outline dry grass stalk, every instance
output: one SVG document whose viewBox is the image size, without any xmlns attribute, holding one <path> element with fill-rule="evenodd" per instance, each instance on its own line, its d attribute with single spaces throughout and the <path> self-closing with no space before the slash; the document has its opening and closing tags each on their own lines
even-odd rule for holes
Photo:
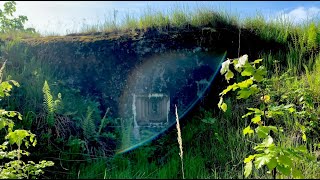
<svg viewBox="0 0 320 180">
<path fill-rule="evenodd" d="M 178 135 L 177 140 L 178 140 L 180 152 L 179 155 L 181 159 L 182 170 L 182 174 L 184 180 L 185 179 L 184 174 L 183 157 L 183 149 L 182 142 L 181 131 L 180 127 L 178 114 L 177 111 L 177 107 L 175 104 L 175 111 L 177 124 L 176 125 Z"/>
</svg>

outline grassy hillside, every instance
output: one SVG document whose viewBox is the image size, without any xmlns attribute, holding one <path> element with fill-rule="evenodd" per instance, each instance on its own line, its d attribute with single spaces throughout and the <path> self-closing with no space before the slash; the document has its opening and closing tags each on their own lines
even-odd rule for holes
<svg viewBox="0 0 320 180">
<path fill-rule="evenodd" d="M 124 154 L 115 154 L 115 148 L 119 143 L 119 131 L 113 127 L 121 120 L 109 118 L 108 110 L 102 111 L 100 101 L 94 96 L 86 95 L 76 86 L 68 86 L 70 79 L 57 80 L 59 65 L 49 64 L 50 60 L 66 61 L 71 59 L 59 59 L 62 50 L 53 54 L 44 53 L 34 57 L 27 48 L 25 51 L 16 51 L 15 46 L 26 43 L 32 46 L 42 47 L 47 46 L 51 48 L 60 43 L 60 48 L 71 42 L 80 44 L 79 46 L 98 43 L 102 46 L 106 42 L 124 42 L 133 37 L 138 39 L 142 36 L 152 39 L 162 39 L 157 36 L 169 33 L 169 37 L 179 35 L 180 40 L 195 32 L 199 34 L 211 31 L 216 41 L 220 38 L 215 34 L 235 34 L 229 40 L 234 42 L 227 55 L 230 59 L 237 58 L 260 47 L 259 52 L 249 54 L 249 62 L 262 58 L 261 64 L 268 70 L 266 76 L 259 84 L 270 98 L 270 103 L 273 107 L 289 105 L 294 108 L 294 113 L 286 111 L 279 113 L 268 120 L 268 124 L 278 128 L 282 127 L 284 132 L 280 135 L 270 133 L 279 149 L 304 147 L 307 151 L 297 160 L 283 154 L 276 158 L 279 166 L 270 173 L 268 167 L 269 158 L 257 168 L 253 168 L 252 173 L 248 178 L 288 178 L 299 177 L 290 170 L 299 169 L 302 178 L 320 178 L 319 150 L 320 90 L 320 25 L 318 20 L 296 25 L 280 19 L 268 22 L 260 16 L 242 20 L 226 13 L 216 12 L 206 9 L 200 9 L 192 13 L 182 9 L 176 9 L 167 14 L 147 10 L 141 18 L 134 18 L 128 14 L 120 24 L 111 21 L 94 26 L 86 26 L 79 32 L 65 36 L 52 36 L 42 37 L 38 34 L 18 33 L 18 32 L 2 34 L 1 55 L 9 59 L 7 67 L 4 72 L 4 80 L 14 79 L 21 83 L 21 88 L 14 89 L 13 95 L 3 100 L 0 104 L 8 110 L 17 110 L 23 113 L 23 122 L 17 122 L 17 127 L 29 129 L 38 136 L 38 146 L 31 148 L 32 154 L 29 159 L 51 159 L 56 165 L 45 170 L 44 178 L 182 178 L 182 170 L 186 178 L 244 178 L 245 165 L 244 161 L 248 156 L 256 153 L 254 147 L 261 142 L 257 136 L 244 136 L 243 130 L 251 123 L 251 118 L 242 118 L 248 112 L 248 108 L 262 108 L 261 95 L 255 93 L 248 98 L 239 99 L 234 91 L 223 97 L 228 109 L 224 112 L 218 108 L 219 95 L 228 85 L 245 79 L 247 77 L 235 73 L 229 84 L 225 81 L 225 75 L 219 74 L 214 82 L 222 85 L 211 92 L 207 99 L 193 110 L 187 118 L 180 122 L 182 136 L 184 170 L 181 166 L 180 151 L 177 139 L 177 131 L 174 127 L 156 140 Z M 88 80 L 88 88 L 95 81 L 84 75 Z M 260 38 L 251 44 L 242 44 L 256 38 Z M 99 64 L 93 60 L 92 65 L 98 68 Z M 212 36 L 202 34 L 202 38 L 208 38 Z M 39 61 L 40 57 L 48 61 Z M 309 155 L 311 160 L 305 160 Z M 229 47 L 225 42 L 224 47 Z M 78 62 L 84 58 L 80 57 Z"/>
</svg>

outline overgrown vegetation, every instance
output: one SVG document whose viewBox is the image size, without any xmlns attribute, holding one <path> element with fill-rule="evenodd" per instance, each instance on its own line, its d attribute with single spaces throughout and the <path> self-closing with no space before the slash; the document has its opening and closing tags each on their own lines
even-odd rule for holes
<svg viewBox="0 0 320 180">
<path fill-rule="evenodd" d="M 5 141 L 0 145 L 0 159 L 5 159 L 0 166 L 0 179 L 7 179 L 36 178 L 44 173 L 43 168 L 54 165 L 55 164 L 51 161 L 42 160 L 37 164 L 30 160 L 26 163 L 22 156 L 24 155 L 29 157 L 30 153 L 23 149 L 23 145 L 28 149 L 30 145 L 35 146 L 37 142 L 35 135 L 28 130 L 20 129 L 14 129 L 15 124 L 13 120 L 14 119 L 22 120 L 22 117 L 20 113 L 16 111 L 8 111 L 4 109 L 1 109 L 0 124 L 0 131 L 2 135 L 5 131 L 5 138 L 0 138 Z M 10 96 L 10 93 L 13 87 L 13 85 L 19 87 L 19 83 L 13 80 L 7 81 L 2 81 L 3 69 L 5 68 L 6 60 L 0 69 L 0 99 L 6 96 Z"/>
<path fill-rule="evenodd" d="M 63 79 L 58 67 L 31 56 L 27 49 L 21 52 L 11 48 L 20 43 L 19 39 L 24 36 L 39 36 L 33 30 L 24 28 L 27 17 L 10 18 L 16 10 L 14 2 L 7 2 L 0 12 L 0 21 L 1 39 L 7 39 L 1 45 L 0 53 L 12 62 L 5 70 L 3 78 L 1 72 L 0 96 L 3 109 L 0 121 L 1 139 L 5 141 L 1 146 L 1 158 L 12 158 L 0 165 L 0 178 L 32 178 L 44 173 L 43 168 L 55 164 L 40 177 L 63 178 L 319 178 L 320 118 L 320 56 L 319 52 L 320 36 L 320 24 L 315 21 L 297 25 L 281 19 L 268 22 L 261 16 L 241 20 L 237 17 L 207 9 L 199 9 L 191 13 L 187 9 L 179 8 L 167 14 L 147 9 L 142 17 L 136 18 L 130 14 L 126 15 L 122 23 L 118 23 L 116 12 L 110 21 L 94 26 L 84 26 L 82 31 L 88 33 L 96 32 L 133 31 L 154 29 L 163 32 L 180 30 L 191 31 L 195 28 L 210 28 L 221 31 L 230 28 L 235 30 L 241 36 L 247 32 L 251 32 L 267 42 L 278 42 L 286 48 L 270 52 L 262 51 L 257 60 L 250 62 L 247 55 L 232 59 L 228 59 L 222 64 L 221 73 L 230 85 L 220 93 L 220 102 L 218 95 L 210 101 L 210 105 L 203 108 L 199 108 L 197 112 L 186 118 L 179 127 L 179 137 L 183 145 L 176 141 L 177 135 L 175 130 L 154 141 L 125 154 L 115 154 L 115 150 L 121 138 L 118 131 L 114 126 L 124 125 L 123 119 L 110 118 L 108 108 L 104 109 L 96 97 L 86 95 L 69 79 Z M 31 154 L 21 149 L 23 144 L 30 148 Z M 28 144 L 34 144 L 37 136 L 37 147 L 32 147 Z M 20 82 L 20 88 L 13 89 L 12 84 L 18 86 Z M 7 97 L 12 90 L 14 96 Z M 40 159 L 49 159 L 53 161 L 40 161 Z M 14 119 L 23 121 L 13 123 Z M 121 131 L 130 131 L 123 127 Z M 28 155 L 22 161 L 22 155 Z M 240 42 L 239 53 L 242 52 Z M 41 163 L 35 165 L 36 160 Z M 130 138 L 123 137 L 126 141 Z"/>
<path fill-rule="evenodd" d="M 20 37 L 33 37 L 38 36 L 40 35 L 36 33 L 34 28 L 25 28 L 24 25 L 27 20 L 28 22 L 28 20 L 27 16 L 21 15 L 17 16 L 16 18 L 14 14 L 16 11 L 16 2 L 12 1 L 9 1 L 4 3 L 4 5 L 3 9 L 0 9 L 0 33 L 1 31 L 0 39 L 8 39 Z"/>
<path fill-rule="evenodd" d="M 258 138 L 264 141 L 252 148 L 259 153 L 248 156 L 244 161 L 246 164 L 244 174 L 246 178 L 251 174 L 253 167 L 253 161 L 256 169 L 261 169 L 265 164 L 269 169 L 268 173 L 273 173 L 273 178 L 275 179 L 278 171 L 283 175 L 295 178 L 302 178 L 304 177 L 299 169 L 299 166 L 295 166 L 293 162 L 311 163 L 315 163 L 312 156 L 307 153 L 307 148 L 303 145 L 296 145 L 291 147 L 286 144 L 284 147 L 281 141 L 286 135 L 282 127 L 276 125 L 271 121 L 277 121 L 281 123 L 285 117 L 293 118 L 293 123 L 297 124 L 301 128 L 301 132 L 303 141 L 307 140 L 304 126 L 299 124 L 298 118 L 302 114 L 306 113 L 305 109 L 297 112 L 295 104 L 279 104 L 282 102 L 273 102 L 273 97 L 271 97 L 267 88 L 268 83 L 263 84 L 267 80 L 263 78 L 267 73 L 264 66 L 255 67 L 263 60 L 261 59 L 256 60 L 253 62 L 248 63 L 248 56 L 244 55 L 238 59 L 230 60 L 229 59 L 222 64 L 221 74 L 224 74 L 227 81 L 234 77 L 234 73 L 230 69 L 230 64 L 234 64 L 234 69 L 239 72 L 243 76 L 249 76 L 246 80 L 230 85 L 220 93 L 220 100 L 217 106 L 225 112 L 227 109 L 227 104 L 223 102 L 223 96 L 229 92 L 238 90 L 236 98 L 239 99 L 247 99 L 251 96 L 255 96 L 260 97 L 261 102 L 254 105 L 255 108 L 252 107 L 248 108 L 249 112 L 241 117 L 246 118 L 254 115 L 247 127 L 243 129 L 243 134 L 252 135 L 256 133 Z M 255 130 L 250 129 L 252 125 L 257 125 Z M 275 137 L 279 138 L 275 142 Z M 261 82 L 262 84 L 256 84 Z M 313 113 L 309 111 L 308 113 Z"/>
<path fill-rule="evenodd" d="M 216 31 L 231 30 L 240 35 L 247 32 L 252 32 L 267 42 L 276 42 L 282 44 L 286 47 L 285 52 L 281 51 L 273 53 L 271 58 L 267 58 L 263 63 L 269 70 L 273 69 L 273 61 L 277 59 L 284 69 L 292 69 L 291 73 L 296 74 L 301 73 L 304 69 L 303 64 L 312 69 L 315 61 L 315 57 L 319 47 L 318 42 L 320 38 L 320 24 L 314 20 L 306 22 L 302 24 L 295 24 L 284 18 L 276 17 L 276 19 L 268 20 L 262 15 L 258 14 L 254 17 L 240 19 L 237 15 L 228 13 L 225 11 L 207 7 L 203 7 L 191 10 L 184 6 L 172 8 L 166 12 L 162 12 L 151 8 L 147 8 L 143 11 L 142 15 L 138 17 L 129 13 L 120 17 L 116 11 L 110 14 L 109 18 L 102 23 L 94 25 L 82 24 L 79 31 L 70 32 L 69 34 L 88 34 L 117 32 L 136 31 L 141 31 L 156 30 L 161 32 L 176 31 L 180 30 L 185 31 L 191 31 L 198 28 L 212 28 L 212 31 Z M 263 52 L 259 58 L 268 56 L 270 52 Z"/>
</svg>

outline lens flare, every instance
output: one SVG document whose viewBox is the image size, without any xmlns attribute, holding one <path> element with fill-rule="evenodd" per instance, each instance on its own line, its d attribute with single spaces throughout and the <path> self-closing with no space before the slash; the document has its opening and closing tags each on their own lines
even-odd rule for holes
<svg viewBox="0 0 320 180">
<path fill-rule="evenodd" d="M 174 106 L 177 105 L 179 115 L 181 119 L 198 103 L 212 83 L 227 53 L 214 54 L 205 52 L 190 53 L 170 53 L 162 55 L 157 55 L 145 60 L 138 66 L 134 68 L 129 75 L 126 82 L 126 86 L 123 91 L 118 106 L 121 117 L 121 132 L 122 138 L 120 147 L 117 151 L 118 154 L 124 153 L 134 149 L 154 139 L 171 127 L 175 124 L 175 114 Z"/>
</svg>

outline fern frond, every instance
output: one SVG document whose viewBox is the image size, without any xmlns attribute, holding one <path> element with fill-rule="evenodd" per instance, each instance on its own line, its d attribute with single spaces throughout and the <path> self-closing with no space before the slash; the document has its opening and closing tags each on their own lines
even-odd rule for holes
<svg viewBox="0 0 320 180">
<path fill-rule="evenodd" d="M 93 110 L 89 105 L 87 111 L 86 116 L 83 120 L 82 125 L 83 133 L 85 138 L 88 139 L 94 135 L 96 134 L 95 129 L 96 129 L 93 117 L 92 118 L 93 112 Z"/>
<path fill-rule="evenodd" d="M 55 122 L 53 121 L 55 121 L 54 117 L 55 107 L 52 95 L 51 96 L 50 88 L 46 80 L 44 83 L 43 89 L 44 99 L 43 105 L 44 103 L 44 107 L 47 113 L 47 122 L 50 127 L 53 127 Z"/>
</svg>

